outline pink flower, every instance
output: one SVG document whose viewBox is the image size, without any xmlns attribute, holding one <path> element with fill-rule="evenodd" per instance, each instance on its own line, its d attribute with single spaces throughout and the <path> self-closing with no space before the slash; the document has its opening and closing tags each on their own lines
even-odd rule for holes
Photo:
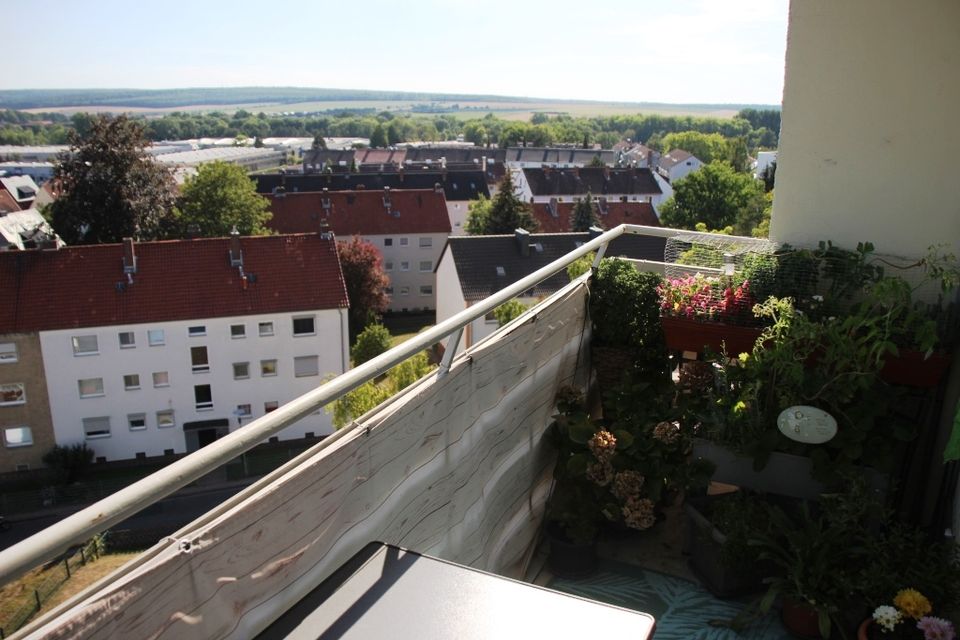
<svg viewBox="0 0 960 640">
<path fill-rule="evenodd" d="M 952 622 L 944 619 L 931 616 L 924 616 L 917 622 L 917 628 L 924 632 L 924 640 L 956 640 L 956 635 Z"/>
</svg>

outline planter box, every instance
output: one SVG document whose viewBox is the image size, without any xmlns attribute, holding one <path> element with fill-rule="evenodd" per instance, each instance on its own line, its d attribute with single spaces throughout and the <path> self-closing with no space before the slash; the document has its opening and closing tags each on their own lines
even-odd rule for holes
<svg viewBox="0 0 960 640">
<path fill-rule="evenodd" d="M 693 319 L 674 317 L 662 317 L 661 322 L 668 349 L 675 351 L 690 351 L 701 353 L 707 348 L 719 354 L 725 344 L 727 353 L 732 357 L 742 352 L 750 352 L 761 333 L 761 328 L 730 325 L 718 322 L 706 322 Z"/>
<path fill-rule="evenodd" d="M 696 437 L 693 443 L 693 456 L 709 460 L 717 466 L 711 480 L 766 493 L 796 498 L 816 500 L 824 490 L 824 485 L 811 476 L 812 461 L 807 457 L 778 452 L 772 453 L 765 468 L 755 472 L 752 458 L 740 455 L 721 445 Z M 867 479 L 869 486 L 878 492 L 879 498 L 883 500 L 887 490 L 889 481 L 888 475 L 868 468 Z"/>
<path fill-rule="evenodd" d="M 925 359 L 923 352 L 902 349 L 898 356 L 888 356 L 880 373 L 881 378 L 888 383 L 893 384 L 925 388 L 936 387 L 949 368 L 951 363 L 951 357 L 947 354 L 935 352 Z"/>
</svg>

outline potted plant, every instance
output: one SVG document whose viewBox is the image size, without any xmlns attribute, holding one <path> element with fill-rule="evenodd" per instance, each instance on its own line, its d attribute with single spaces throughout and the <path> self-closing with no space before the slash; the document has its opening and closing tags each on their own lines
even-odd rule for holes
<svg viewBox="0 0 960 640">
<path fill-rule="evenodd" d="M 875 609 L 869 618 L 865 619 L 858 628 L 857 635 L 858 640 L 914 639 L 919 640 L 956 640 L 956 631 L 953 622 L 945 618 L 933 616 L 933 606 L 926 596 L 915 589 L 907 588 L 898 591 L 889 604 L 882 604 Z"/>
</svg>

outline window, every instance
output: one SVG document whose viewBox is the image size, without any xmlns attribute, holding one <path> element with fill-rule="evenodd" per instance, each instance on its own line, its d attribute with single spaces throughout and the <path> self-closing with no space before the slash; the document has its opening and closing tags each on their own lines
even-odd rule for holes
<svg viewBox="0 0 960 640">
<path fill-rule="evenodd" d="M 135 348 L 135 333 L 131 331 L 126 331 L 124 332 L 119 332 L 118 337 L 119 341 L 119 345 L 121 349 L 130 348 Z"/>
<path fill-rule="evenodd" d="M 104 396 L 103 378 L 92 378 L 78 380 L 79 392 L 81 398 L 95 397 Z"/>
<path fill-rule="evenodd" d="M 235 413 L 239 417 L 246 417 L 252 415 L 252 404 L 238 404 Z"/>
<path fill-rule="evenodd" d="M 391 260 L 386 260 L 384 263 L 384 271 L 386 272 L 390 272 L 393 270 L 394 266 L 394 262 Z"/>
<path fill-rule="evenodd" d="M 101 417 L 82 418 L 82 423 L 85 436 L 88 439 L 102 438 L 110 436 L 110 418 L 107 416 Z"/>
<path fill-rule="evenodd" d="M 33 444 L 31 427 L 23 426 L 4 428 L 4 443 L 6 447 L 11 448 L 29 446 Z"/>
<path fill-rule="evenodd" d="M 246 335 L 245 330 L 245 324 L 235 324 L 230 326 L 231 339 L 238 339 L 245 338 Z"/>
<path fill-rule="evenodd" d="M 168 372 L 163 371 L 161 372 L 155 372 L 152 374 L 153 382 L 153 387 L 165 387 L 169 386 L 169 379 Z"/>
<path fill-rule="evenodd" d="M 233 375 L 234 379 L 245 379 L 249 378 L 249 362 L 238 362 L 233 364 Z"/>
<path fill-rule="evenodd" d="M 17 348 L 15 343 L 0 343 L 0 364 L 9 363 L 14 363 L 18 361 L 18 355 Z"/>
<path fill-rule="evenodd" d="M 319 375 L 319 371 L 318 356 L 313 355 L 311 356 L 300 356 L 294 358 L 294 371 L 295 377 L 307 377 Z"/>
<path fill-rule="evenodd" d="M 127 415 L 129 431 L 142 431 L 147 429 L 146 418 L 145 413 L 135 413 Z"/>
<path fill-rule="evenodd" d="M 266 401 L 264 404 L 264 412 L 267 413 L 274 411 L 278 408 L 278 401 Z"/>
<path fill-rule="evenodd" d="M 72 337 L 72 344 L 74 355 L 76 356 L 97 354 L 99 352 L 97 336 L 95 335 L 86 335 L 82 336 L 76 336 Z"/>
<path fill-rule="evenodd" d="M 404 296 L 409 295 L 409 286 L 402 286 L 400 289 L 400 295 Z"/>
<path fill-rule="evenodd" d="M 293 336 L 298 336 L 315 335 L 315 316 L 311 316 L 293 317 Z"/>
<path fill-rule="evenodd" d="M 124 389 L 129 390 L 134 390 L 140 388 L 140 380 L 138 374 L 128 374 L 123 376 Z"/>
<path fill-rule="evenodd" d="M 8 383 L 6 384 L 0 384 L 0 406 L 6 406 L 21 405 L 26 403 L 25 392 L 25 387 L 23 383 Z"/>
<path fill-rule="evenodd" d="M 393 246 L 393 239 L 391 238 L 385 238 L 384 241 L 384 246 L 387 247 Z"/>
<path fill-rule="evenodd" d="M 198 411 L 205 410 L 209 410 L 213 409 L 212 392 L 211 385 L 208 384 L 204 385 L 194 385 L 195 401 L 195 406 Z"/>
<path fill-rule="evenodd" d="M 432 247 L 432 237 L 419 237 L 419 248 L 428 248 Z"/>
<path fill-rule="evenodd" d="M 153 329 L 148 331 L 148 344 L 151 346 L 161 346 L 165 344 L 165 334 L 163 329 Z"/>
<path fill-rule="evenodd" d="M 169 428 L 175 426 L 174 411 L 169 409 L 167 410 L 161 410 L 156 412 L 157 424 L 158 428 Z"/>
<path fill-rule="evenodd" d="M 408 238 L 407 238 L 404 237 L 400 238 L 400 246 L 407 246 L 408 244 Z"/>
<path fill-rule="evenodd" d="M 433 289 L 432 285 L 420 285 L 420 296 L 428 296 L 433 294 Z"/>
<path fill-rule="evenodd" d="M 419 272 L 431 272 L 433 269 L 432 265 L 432 261 L 426 260 L 428 261 L 420 261 L 419 266 Z"/>
<path fill-rule="evenodd" d="M 400 271 L 409 271 L 410 266 L 408 261 L 401 261 L 400 266 Z"/>
<path fill-rule="evenodd" d="M 206 327 L 202 325 L 188 327 L 188 336 L 191 337 L 206 336 Z"/>
<path fill-rule="evenodd" d="M 277 363 L 276 359 L 270 359 L 268 360 L 261 360 L 260 363 L 261 372 L 261 376 L 265 377 L 277 375 Z"/>
<path fill-rule="evenodd" d="M 393 287 L 392 286 L 388 286 L 384 288 L 384 293 L 388 295 L 393 295 L 394 291 Z"/>
<path fill-rule="evenodd" d="M 266 322 L 259 322 L 258 325 L 259 334 L 261 337 L 274 335 L 274 329 L 273 322 L 270 321 Z"/>
<path fill-rule="evenodd" d="M 210 368 L 209 365 L 207 347 L 205 346 L 190 347 L 192 370 L 194 373 L 209 372 Z"/>
</svg>

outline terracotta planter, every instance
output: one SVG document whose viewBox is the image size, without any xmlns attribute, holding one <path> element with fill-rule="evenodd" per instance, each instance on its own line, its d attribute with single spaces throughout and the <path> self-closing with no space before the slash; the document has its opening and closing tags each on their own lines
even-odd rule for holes
<svg viewBox="0 0 960 640">
<path fill-rule="evenodd" d="M 881 378 L 888 383 L 893 384 L 925 388 L 935 387 L 948 370 L 951 363 L 950 355 L 936 352 L 925 359 L 924 354 L 918 351 L 905 349 L 900 351 L 898 356 L 888 356 L 880 373 Z"/>
<path fill-rule="evenodd" d="M 781 619 L 787 630 L 796 635 L 805 638 L 819 639 L 823 637 L 819 632 L 818 615 L 815 609 L 805 602 L 798 602 L 788 598 L 784 598 L 781 611 Z"/>
<path fill-rule="evenodd" d="M 719 322 L 708 322 L 676 317 L 662 317 L 661 321 L 668 348 L 673 351 L 689 351 L 701 353 L 707 348 L 719 354 L 725 345 L 727 353 L 732 357 L 742 352 L 750 352 L 761 333 L 761 328 L 730 325 Z"/>
<path fill-rule="evenodd" d="M 862 622 L 858 628 L 857 635 L 857 640 L 869 640 L 870 636 L 869 634 L 869 630 L 872 625 L 872 618 L 867 618 Z"/>
</svg>

